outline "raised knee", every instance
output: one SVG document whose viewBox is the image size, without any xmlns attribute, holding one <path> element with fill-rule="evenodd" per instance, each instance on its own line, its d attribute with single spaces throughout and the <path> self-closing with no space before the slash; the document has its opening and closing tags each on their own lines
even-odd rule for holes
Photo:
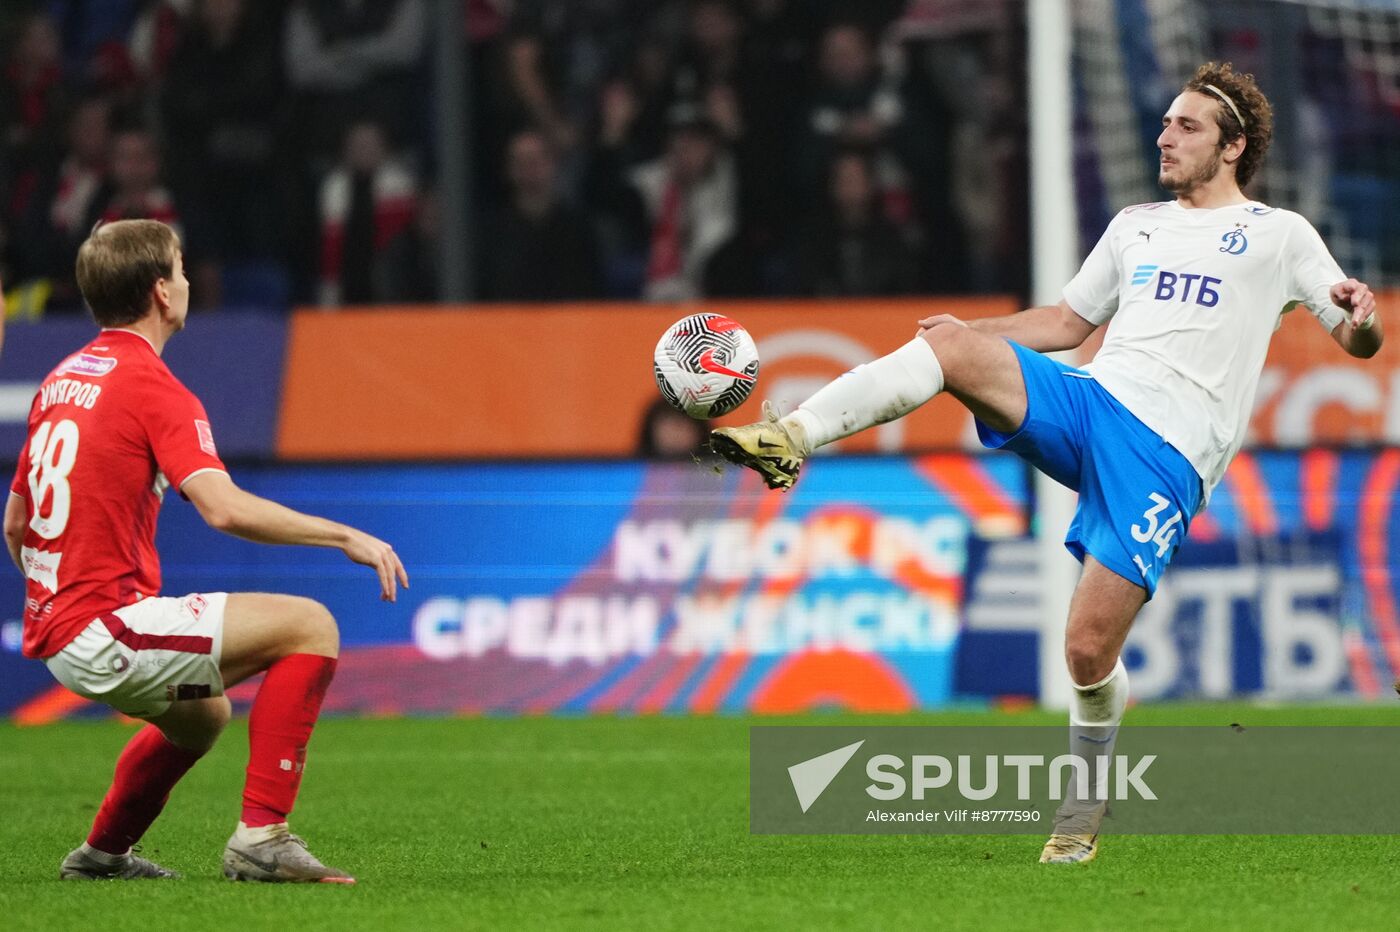
<svg viewBox="0 0 1400 932">
<path fill-rule="evenodd" d="M 200 755 L 206 753 L 213 747 L 220 735 L 231 719 L 231 704 L 225 696 L 218 699 L 204 700 L 174 720 L 168 720 L 158 723 L 167 740 L 176 746 Z"/>
<path fill-rule="evenodd" d="M 300 613 L 298 627 L 301 633 L 301 644 L 297 652 L 318 654 L 324 656 L 337 657 L 339 649 L 339 631 L 334 617 L 327 607 L 317 601 L 303 598 L 299 607 Z"/>
<path fill-rule="evenodd" d="M 976 378 L 986 367 L 986 361 L 979 351 L 979 335 L 960 322 L 947 321 L 936 323 L 922 334 L 923 338 L 932 348 L 939 361 L 946 387 L 956 388 L 969 378 Z"/>
<path fill-rule="evenodd" d="M 957 343 L 966 334 L 970 332 L 967 326 L 959 322 L 947 320 L 936 323 L 922 333 L 922 338 L 927 342 L 937 351 L 947 351 Z"/>
<path fill-rule="evenodd" d="M 211 704 L 208 708 L 207 721 L 208 729 L 216 738 L 228 724 L 232 716 L 231 702 L 224 696 L 223 701 Z"/>
<path fill-rule="evenodd" d="M 1080 686 L 1087 686 L 1100 682 L 1112 672 L 1117 659 L 1107 642 L 1087 637 L 1067 638 L 1066 647 L 1066 661 L 1073 682 Z"/>
</svg>

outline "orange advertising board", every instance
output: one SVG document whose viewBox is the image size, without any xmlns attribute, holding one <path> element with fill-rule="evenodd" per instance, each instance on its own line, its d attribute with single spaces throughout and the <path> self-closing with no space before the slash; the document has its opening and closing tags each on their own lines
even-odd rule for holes
<svg viewBox="0 0 1400 932">
<path fill-rule="evenodd" d="M 291 322 L 278 452 L 282 458 L 302 460 L 628 456 L 636 449 L 643 412 L 659 395 L 653 381 L 651 360 L 657 339 L 674 320 L 702 309 L 725 313 L 742 323 L 758 342 L 762 369 L 754 395 L 721 423 L 757 420 L 763 397 L 790 408 L 827 381 L 910 340 L 921 317 L 944 312 L 968 318 L 1006 314 L 1018 309 L 1013 297 L 903 301 L 727 302 L 691 307 L 645 305 L 491 306 L 298 311 Z M 941 396 L 910 417 L 845 441 L 845 449 L 870 451 L 961 446 L 971 422 L 953 399 Z"/>
<path fill-rule="evenodd" d="M 1400 290 L 1378 294 L 1378 312 L 1387 331 L 1387 341 L 1373 359 L 1356 359 L 1343 352 L 1304 308 L 1287 315 L 1283 326 L 1273 339 L 1256 398 L 1249 443 L 1297 448 L 1314 444 L 1366 445 L 1400 443 L 1400 321 Z"/>
<path fill-rule="evenodd" d="M 754 396 L 718 424 L 757 420 L 760 399 L 770 399 L 787 411 L 832 378 L 909 340 L 920 317 L 946 312 L 968 319 L 1014 312 L 1018 305 L 1009 297 L 889 301 L 717 302 L 698 307 L 617 304 L 387 308 L 332 312 L 300 310 L 291 323 L 278 445 L 281 458 L 299 460 L 575 457 L 624 457 L 636 451 L 642 414 L 659 395 L 652 380 L 651 359 L 657 338 L 674 320 L 701 309 L 727 313 L 748 328 L 758 343 L 762 368 Z M 1400 350 L 1389 344 L 1372 360 L 1353 360 L 1301 309 L 1289 314 L 1274 339 L 1259 388 L 1249 442 L 1285 446 L 1325 443 L 1400 443 Z M 970 416 L 953 398 L 940 396 L 910 416 L 842 441 L 841 450 L 867 452 L 977 447 Z M 1390 328 L 1400 327 L 1400 291 L 1381 295 L 1382 314 Z M 1086 360 L 1097 345 L 1098 333 L 1079 354 Z"/>
</svg>

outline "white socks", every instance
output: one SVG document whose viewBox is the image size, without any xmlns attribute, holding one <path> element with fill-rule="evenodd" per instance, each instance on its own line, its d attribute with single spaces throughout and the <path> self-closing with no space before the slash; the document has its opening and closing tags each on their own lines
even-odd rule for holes
<svg viewBox="0 0 1400 932">
<path fill-rule="evenodd" d="M 816 448 L 851 435 L 869 427 L 902 417 L 922 405 L 944 388 L 943 370 L 930 344 L 922 338 L 915 338 L 888 355 L 857 367 L 820 389 L 794 412 L 781 419 L 791 435 L 806 447 L 801 452 L 808 455 Z"/>
<path fill-rule="evenodd" d="M 122 854 L 113 854 L 94 848 L 85 841 L 79 847 L 88 858 L 105 867 L 115 867 L 123 863 L 130 853 L 130 849 Z"/>
<path fill-rule="evenodd" d="M 1116 726 L 1121 722 L 1129 696 L 1129 683 L 1127 671 L 1120 656 L 1110 674 L 1097 683 L 1086 686 L 1072 684 L 1075 693 L 1071 701 L 1070 718 L 1072 726 Z"/>
<path fill-rule="evenodd" d="M 288 822 L 275 823 L 258 827 L 250 827 L 240 821 L 236 830 L 234 836 L 242 845 L 256 845 L 267 841 L 276 836 L 285 835 L 288 831 Z"/>
<path fill-rule="evenodd" d="M 1088 787 L 1078 787 L 1071 778 L 1063 803 L 1056 813 L 1055 832 L 1067 834 L 1096 834 L 1105 808 L 1100 796 L 1106 798 L 1109 787 L 1100 781 L 1099 758 L 1112 759 L 1118 728 L 1123 718 L 1129 696 L 1129 680 L 1121 656 L 1108 676 L 1096 683 L 1086 686 L 1072 683 L 1074 693 L 1070 707 L 1070 754 L 1083 759 L 1087 767 Z"/>
</svg>

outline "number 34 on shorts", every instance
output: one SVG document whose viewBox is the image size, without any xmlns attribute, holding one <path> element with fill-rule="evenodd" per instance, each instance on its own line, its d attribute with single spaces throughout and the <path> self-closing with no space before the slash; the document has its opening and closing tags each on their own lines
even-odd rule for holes
<svg viewBox="0 0 1400 932">
<path fill-rule="evenodd" d="M 1183 522 L 1183 515 L 1179 509 L 1173 509 L 1170 515 L 1164 513 L 1173 507 L 1171 501 L 1165 496 L 1157 492 L 1151 492 L 1148 496 L 1152 504 L 1144 511 L 1141 521 L 1133 524 L 1130 529 L 1133 539 L 1140 543 L 1156 545 L 1156 556 L 1160 559 L 1167 556 L 1177 543 L 1176 538 Z M 1140 554 L 1134 554 L 1133 559 L 1145 576 L 1148 572 L 1148 567 Z"/>
</svg>

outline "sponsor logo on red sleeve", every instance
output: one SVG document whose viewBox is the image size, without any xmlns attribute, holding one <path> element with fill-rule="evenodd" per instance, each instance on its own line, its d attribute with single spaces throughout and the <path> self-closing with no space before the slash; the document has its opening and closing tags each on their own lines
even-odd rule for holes
<svg viewBox="0 0 1400 932">
<path fill-rule="evenodd" d="M 211 456 L 218 456 L 210 424 L 206 420 L 196 419 L 194 423 L 198 434 L 200 447 L 202 451 Z"/>
<path fill-rule="evenodd" d="M 117 358 L 98 356 L 85 353 L 79 353 L 69 358 L 55 371 L 54 375 L 73 374 L 101 377 L 105 375 L 117 366 L 118 362 Z"/>
</svg>

